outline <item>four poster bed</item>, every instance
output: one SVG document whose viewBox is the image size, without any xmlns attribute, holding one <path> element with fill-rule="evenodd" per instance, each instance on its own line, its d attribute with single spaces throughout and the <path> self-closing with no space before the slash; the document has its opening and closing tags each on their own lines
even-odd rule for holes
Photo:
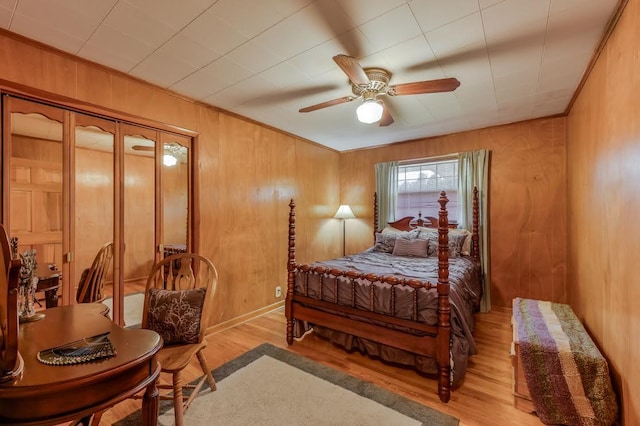
<svg viewBox="0 0 640 426">
<path fill-rule="evenodd" d="M 451 389 L 460 384 L 465 374 L 468 356 L 477 352 L 472 334 L 474 326 L 473 313 L 478 310 L 482 289 L 478 242 L 478 192 L 475 188 L 473 199 L 473 232 L 451 229 L 448 222 L 446 193 L 442 192 L 438 201 L 440 207 L 439 218 L 405 217 L 378 231 L 376 204 L 374 211 L 375 246 L 355 255 L 312 264 L 297 264 L 295 260 L 295 202 L 290 202 L 288 257 L 288 285 L 285 303 L 287 323 L 286 337 L 289 344 L 313 327 L 314 332 L 349 350 L 357 350 L 386 361 L 411 366 L 420 372 L 437 377 L 439 399 L 448 403 Z"/>
</svg>

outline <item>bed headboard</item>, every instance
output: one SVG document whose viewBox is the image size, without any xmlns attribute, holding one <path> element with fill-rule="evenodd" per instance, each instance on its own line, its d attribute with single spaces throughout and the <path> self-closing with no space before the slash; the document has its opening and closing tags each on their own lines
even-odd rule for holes
<svg viewBox="0 0 640 426">
<path fill-rule="evenodd" d="M 422 217 L 421 212 L 419 212 L 417 217 L 408 216 L 398 220 L 394 222 L 388 222 L 387 224 L 392 227 L 404 231 L 408 231 L 413 229 L 417 227 L 423 227 L 438 228 L 438 219 L 434 217 Z M 449 225 L 450 228 L 458 227 L 456 223 L 450 224 Z"/>
<path fill-rule="evenodd" d="M 438 218 L 428 216 L 423 218 L 420 211 L 417 217 L 408 216 L 393 222 L 386 223 L 392 227 L 402 231 L 409 231 L 417 227 L 421 227 L 438 228 Z M 473 192 L 472 203 L 472 211 L 473 215 L 472 226 L 472 256 L 479 259 L 479 196 L 477 187 L 475 187 Z M 374 191 L 374 243 L 376 233 L 381 232 L 378 221 L 378 206 L 377 193 Z M 457 222 L 449 222 L 448 227 L 455 230 L 458 226 Z"/>
</svg>

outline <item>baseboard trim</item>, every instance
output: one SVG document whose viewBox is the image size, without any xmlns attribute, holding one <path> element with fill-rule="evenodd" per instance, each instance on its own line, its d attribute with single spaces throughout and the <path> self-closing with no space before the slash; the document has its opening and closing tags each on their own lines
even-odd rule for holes
<svg viewBox="0 0 640 426">
<path fill-rule="evenodd" d="M 230 320 L 211 326 L 207 328 L 206 335 L 209 335 L 218 333 L 238 325 L 256 318 L 269 313 L 275 311 L 284 307 L 284 299 L 275 303 L 245 314 L 239 316 Z"/>
</svg>

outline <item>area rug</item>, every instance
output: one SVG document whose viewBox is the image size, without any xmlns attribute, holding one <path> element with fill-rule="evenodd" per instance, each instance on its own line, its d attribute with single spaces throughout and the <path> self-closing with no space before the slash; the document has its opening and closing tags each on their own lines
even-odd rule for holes
<svg viewBox="0 0 640 426">
<path fill-rule="evenodd" d="M 142 321 L 142 311 L 144 303 L 144 292 L 138 292 L 125 295 L 124 300 L 124 315 L 125 327 L 133 328 L 137 327 L 139 328 Z M 112 318 L 112 313 L 113 309 L 112 302 L 112 298 L 108 297 L 100 303 L 106 304 L 109 309 L 109 318 Z"/>
<path fill-rule="evenodd" d="M 240 426 L 255 425 L 265 426 L 300 425 L 399 425 L 459 425 L 459 420 L 381 388 L 299 355 L 269 344 L 263 344 L 212 371 L 217 383 L 217 391 L 211 392 L 207 386 L 194 401 L 185 414 L 185 424 L 189 426 L 210 425 Z M 174 425 L 174 420 L 171 401 L 161 401 L 159 425 Z M 118 426 L 131 426 L 141 424 L 141 412 L 137 412 L 114 424 Z"/>
</svg>

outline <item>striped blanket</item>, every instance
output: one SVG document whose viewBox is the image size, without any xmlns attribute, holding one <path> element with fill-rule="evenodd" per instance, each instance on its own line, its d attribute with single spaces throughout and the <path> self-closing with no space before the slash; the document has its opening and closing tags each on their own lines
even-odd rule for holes
<svg viewBox="0 0 640 426">
<path fill-rule="evenodd" d="M 611 384 L 607 363 L 576 316 L 568 305 L 528 299 L 516 298 L 513 302 L 513 312 L 514 326 L 517 333 L 516 340 L 519 344 L 521 361 L 524 369 L 527 385 L 537 413 L 542 422 L 546 424 L 581 425 L 610 425 L 615 422 L 618 414 L 618 407 Z"/>
</svg>

